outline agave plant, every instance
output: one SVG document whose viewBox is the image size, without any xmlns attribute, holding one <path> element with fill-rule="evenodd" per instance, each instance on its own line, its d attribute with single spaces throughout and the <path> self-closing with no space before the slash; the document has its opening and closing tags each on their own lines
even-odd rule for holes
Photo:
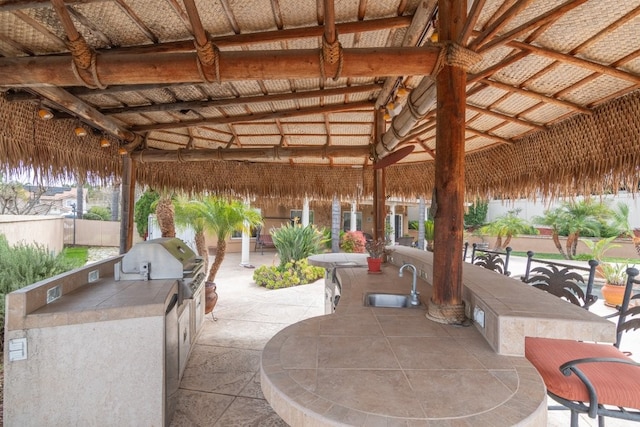
<svg viewBox="0 0 640 427">
<path fill-rule="evenodd" d="M 323 233 L 317 229 L 314 225 L 303 226 L 298 224 L 293 225 L 287 224 L 278 228 L 272 228 L 270 233 L 279 255 L 281 266 L 291 261 L 296 261 L 304 259 L 311 255 L 321 252 L 325 242 Z"/>
</svg>

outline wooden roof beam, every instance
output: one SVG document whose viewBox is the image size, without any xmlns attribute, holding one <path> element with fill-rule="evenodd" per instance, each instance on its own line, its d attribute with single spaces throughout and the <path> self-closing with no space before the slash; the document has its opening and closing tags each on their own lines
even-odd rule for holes
<svg viewBox="0 0 640 427">
<path fill-rule="evenodd" d="M 479 50 L 480 47 L 488 41 L 513 19 L 516 15 L 530 4 L 534 0 L 521 0 L 512 5 L 508 10 L 492 23 L 477 37 L 470 43 L 468 47 L 473 50 Z"/>
<path fill-rule="evenodd" d="M 467 126 L 465 129 L 466 132 L 469 132 L 475 135 L 487 138 L 503 143 L 511 145 L 513 144 L 513 141 L 491 134 L 474 129 Z"/>
<path fill-rule="evenodd" d="M 638 75 L 631 74 L 621 70 L 594 62 L 548 49 L 517 41 L 512 41 L 506 44 L 519 49 L 528 51 L 540 56 L 542 56 L 580 67 L 602 74 L 628 81 L 635 84 L 640 84 L 640 76 Z"/>
<path fill-rule="evenodd" d="M 148 149 L 132 152 L 131 157 L 135 160 L 145 163 L 192 161 L 208 161 L 217 160 L 248 161 L 264 159 L 277 159 L 282 160 L 306 157 L 318 157 L 322 158 L 341 157 L 368 157 L 370 153 L 370 146 L 334 146 L 324 145 L 313 147 L 289 147 L 275 146 L 260 148 L 239 148 L 197 149 L 160 150 Z"/>
<path fill-rule="evenodd" d="M 586 114 L 590 114 L 593 112 L 589 109 L 570 102 L 551 97 L 529 90 L 516 87 L 495 81 L 486 79 L 482 79 L 481 82 L 487 85 L 499 88 L 506 91 L 515 93 L 533 98 L 543 102 L 550 103 L 581 112 Z"/>
<path fill-rule="evenodd" d="M 231 36 L 210 37 L 211 42 L 222 49 L 227 47 L 232 48 L 247 46 L 254 44 L 273 43 L 292 40 L 321 37 L 325 28 L 320 26 L 309 28 L 309 27 L 230 35 Z M 376 19 L 364 21 L 339 23 L 335 25 L 339 35 L 353 34 L 400 28 L 404 28 L 410 25 L 412 21 L 412 16 L 401 16 L 397 17 Z M 97 52 L 113 52 L 142 54 L 149 53 L 166 53 L 193 52 L 195 48 L 192 41 L 176 41 L 153 45 L 115 48 Z"/>
<path fill-rule="evenodd" d="M 568 1 L 557 7 L 529 21 L 502 35 L 495 37 L 484 44 L 478 50 L 479 53 L 483 53 L 490 49 L 501 46 L 518 37 L 533 30 L 534 28 L 547 25 L 550 22 L 557 20 L 559 17 L 573 9 L 588 1 L 589 0 L 568 0 Z"/>
<path fill-rule="evenodd" d="M 0 11 L 10 11 L 24 9 L 31 9 L 36 8 L 51 7 L 51 0 L 3 0 L 0 6 Z M 94 2 L 103 1 L 104 0 L 65 0 L 67 4 L 71 5 L 78 4 L 85 4 Z"/>
<path fill-rule="evenodd" d="M 116 3 L 120 8 L 131 20 L 138 28 L 152 43 L 156 44 L 160 41 L 158 38 L 137 14 L 124 0 L 116 0 Z"/>
<path fill-rule="evenodd" d="M 32 88 L 31 90 L 59 106 L 64 110 L 70 112 L 77 117 L 86 121 L 97 128 L 129 143 L 132 148 L 142 142 L 142 137 L 124 128 L 121 123 L 105 116 L 79 99 L 70 94 L 62 89 L 54 87 L 41 87 L 39 88 Z"/>
<path fill-rule="evenodd" d="M 198 68 L 193 53 L 142 55 L 104 53 L 97 56 L 95 72 L 103 86 L 115 84 L 142 84 L 200 82 L 204 81 Z M 221 81 L 286 79 L 293 78 L 317 78 L 321 76 L 318 49 L 283 51 L 230 51 L 220 52 L 219 68 Z M 386 48 L 342 49 L 343 61 L 341 77 L 374 77 L 382 75 L 429 75 L 433 71 L 440 49 L 435 47 L 401 48 Z M 71 55 L 36 57 L 0 58 L 0 86 L 76 86 L 81 84 L 70 66 Z M 335 70 L 328 70 L 326 75 L 332 75 Z"/>
<path fill-rule="evenodd" d="M 516 124 L 532 128 L 538 130 L 543 131 L 548 129 L 543 126 L 510 116 L 500 113 L 494 111 L 489 109 L 475 106 L 467 103 L 467 109 L 473 111 L 491 116 Z"/>
<path fill-rule="evenodd" d="M 344 95 L 357 93 L 370 92 L 380 89 L 381 85 L 377 84 L 366 85 L 336 88 L 313 91 L 307 91 L 290 93 L 223 99 L 219 99 L 203 101 L 190 101 L 161 104 L 157 104 L 128 107 L 104 108 L 100 110 L 104 115 L 125 114 L 178 110 L 185 110 L 206 108 L 258 103 L 264 103 L 305 99 L 316 98 L 326 96 Z"/>
<path fill-rule="evenodd" d="M 130 130 L 134 132 L 141 132 L 153 130 L 159 130 L 188 127 L 207 125 L 215 125 L 265 120 L 270 120 L 308 115 L 355 110 L 367 110 L 373 108 L 373 102 L 364 101 L 356 103 L 346 104 L 329 105 L 297 110 L 286 110 L 275 112 L 254 114 L 239 116 L 209 118 L 197 120 L 143 125 L 132 126 Z"/>
<path fill-rule="evenodd" d="M 430 21 L 437 5 L 437 0 L 427 0 L 420 3 L 414 14 L 410 25 L 405 34 L 402 42 L 402 46 L 416 46 L 421 44 L 429 29 Z M 382 90 L 378 96 L 376 108 L 382 108 L 387 104 L 393 92 L 401 75 L 397 74 L 386 79 Z"/>
</svg>

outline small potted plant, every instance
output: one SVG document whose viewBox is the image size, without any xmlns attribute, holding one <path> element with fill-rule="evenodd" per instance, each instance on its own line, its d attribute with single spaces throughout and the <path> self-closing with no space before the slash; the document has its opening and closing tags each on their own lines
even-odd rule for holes
<svg viewBox="0 0 640 427">
<path fill-rule="evenodd" d="M 602 272 L 605 280 L 605 284 L 601 290 L 605 305 L 615 307 L 622 304 L 627 278 L 626 270 L 630 267 L 629 264 L 624 264 L 602 263 Z"/>
<path fill-rule="evenodd" d="M 368 266 L 368 271 L 371 273 L 381 273 L 381 268 L 382 258 L 385 252 L 386 243 L 384 239 L 379 238 L 376 240 L 371 240 L 366 243 L 365 247 L 370 256 L 367 258 Z"/>
</svg>

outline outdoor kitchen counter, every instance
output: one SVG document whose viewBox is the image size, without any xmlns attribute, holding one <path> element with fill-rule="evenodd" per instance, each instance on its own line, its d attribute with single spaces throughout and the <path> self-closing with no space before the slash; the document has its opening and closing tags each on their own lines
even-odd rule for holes
<svg viewBox="0 0 640 427">
<path fill-rule="evenodd" d="M 177 279 L 153 280 L 146 281 L 136 280 L 123 280 L 117 281 L 112 278 L 105 278 L 79 288 L 44 306 L 29 314 L 25 319 L 25 328 L 78 324 L 92 322 L 154 316 L 164 316 L 170 298 L 177 293 Z"/>
<path fill-rule="evenodd" d="M 336 272 L 341 288 L 341 297 L 334 314 L 307 319 L 284 329 L 273 337 L 264 348 L 261 364 L 261 385 L 266 398 L 277 413 L 291 426 L 380 425 L 448 425 L 453 418 L 459 425 L 524 426 L 545 426 L 547 413 L 544 384 L 532 365 L 523 357 L 525 335 L 613 342 L 616 325 L 587 311 L 509 277 L 466 263 L 463 272 L 463 296 L 469 317 L 477 309 L 483 312 L 484 320 L 467 327 L 440 324 L 425 318 L 426 308 L 377 308 L 364 306 L 364 295 L 369 292 L 409 294 L 411 284 L 411 271 L 406 269 L 402 278 L 398 278 L 398 267 L 405 263 L 413 263 L 417 268 L 419 277 L 432 278 L 433 259 L 431 253 L 410 248 L 395 247 L 381 274 L 369 274 L 365 268 L 340 268 Z M 429 301 L 431 289 L 426 280 L 417 279 L 423 305 Z M 350 261 L 320 256 L 311 263 L 326 262 L 328 269 Z"/>
<path fill-rule="evenodd" d="M 364 307 L 363 295 L 367 292 L 409 293 L 412 275 L 406 270 L 403 278 L 398 278 L 398 267 L 386 263 L 381 274 L 368 274 L 364 268 L 341 269 L 338 273 L 343 293 L 334 314 L 307 319 L 282 330 L 269 341 L 263 350 L 261 366 L 261 385 L 266 398 L 277 413 L 291 426 L 379 425 L 392 426 L 427 425 L 431 422 L 458 419 L 461 425 L 546 425 L 546 402 L 544 385 L 533 367 L 522 357 L 503 356 L 496 354 L 476 328 L 444 325 L 427 320 L 425 307 L 396 309 Z M 417 280 L 423 303 L 428 301 L 431 289 L 425 281 Z"/>
</svg>

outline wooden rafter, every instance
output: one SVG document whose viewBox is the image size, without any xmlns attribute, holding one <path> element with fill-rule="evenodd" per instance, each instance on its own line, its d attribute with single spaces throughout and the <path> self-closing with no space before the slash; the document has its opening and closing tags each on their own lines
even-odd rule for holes
<svg viewBox="0 0 640 427">
<path fill-rule="evenodd" d="M 559 17 L 584 3 L 589 0 L 568 0 L 567 2 L 511 30 L 506 33 L 494 38 L 482 45 L 478 52 L 482 53 L 487 51 L 490 49 L 501 46 L 538 27 L 546 25 L 551 22 L 559 19 Z"/>
<path fill-rule="evenodd" d="M 104 114 L 108 115 L 177 110 L 185 110 L 218 107 L 259 103 L 267 103 L 305 99 L 317 98 L 327 96 L 345 95 L 375 91 L 382 86 L 376 84 L 335 88 L 316 91 L 308 91 L 289 93 L 223 99 L 219 99 L 203 101 L 188 101 L 127 107 L 104 108 L 99 110 Z"/>
<path fill-rule="evenodd" d="M 21 11 L 14 11 L 13 15 L 20 19 L 27 24 L 32 27 L 37 31 L 59 47 L 66 50 L 66 45 L 64 41 L 59 37 L 53 33 L 46 27 L 39 22 L 34 19 L 29 15 Z"/>
<path fill-rule="evenodd" d="M 519 49 L 526 50 L 538 55 L 543 56 L 583 68 L 587 69 L 591 71 L 607 75 L 627 81 L 636 84 L 640 83 L 640 76 L 623 71 L 616 68 L 604 65 L 591 61 L 537 46 L 516 41 L 512 41 L 508 43 L 508 45 Z"/>
<path fill-rule="evenodd" d="M 513 117 L 485 108 L 475 106 L 467 102 L 467 109 L 478 113 L 487 115 L 506 121 L 516 124 L 532 128 L 538 130 L 542 131 L 547 129 L 545 127 L 534 123 L 517 118 Z"/>
<path fill-rule="evenodd" d="M 486 1 L 487 0 L 475 0 L 465 23 L 464 28 L 459 37 L 458 42 L 461 45 L 466 46 L 482 10 Z"/>
<path fill-rule="evenodd" d="M 278 159 L 282 160 L 306 157 L 361 157 L 369 155 L 369 145 L 352 147 L 323 145 L 315 147 L 292 147 L 276 146 L 256 148 L 239 148 L 225 149 L 227 148 L 189 150 L 185 149 L 173 150 L 159 150 L 149 149 L 136 151 L 130 154 L 134 160 L 147 163 L 162 162 L 223 160 L 246 161 L 265 159 Z"/>
<path fill-rule="evenodd" d="M 493 22 L 476 38 L 469 44 L 469 48 L 473 50 L 478 50 L 490 40 L 520 12 L 530 4 L 533 0 L 520 0 L 514 4 L 498 18 Z"/>
<path fill-rule="evenodd" d="M 555 104 L 567 108 L 587 114 L 591 114 L 593 112 L 589 109 L 581 106 L 580 105 L 548 96 L 532 91 L 509 85 L 488 79 L 482 79 L 481 82 L 487 85 L 499 88 L 506 91 L 515 93 L 533 98 L 543 102 Z"/>
<path fill-rule="evenodd" d="M 373 108 L 373 102 L 364 102 L 345 104 L 331 105 L 320 107 L 315 107 L 298 110 L 282 110 L 277 112 L 253 114 L 248 115 L 217 118 L 210 118 L 199 120 L 186 121 L 167 123 L 160 123 L 144 125 L 131 126 L 132 132 L 139 132 L 153 130 L 161 130 L 174 128 L 198 126 L 203 125 L 214 125 L 273 119 L 293 117 L 315 114 L 344 111 L 369 109 Z"/>
<path fill-rule="evenodd" d="M 314 38 L 322 36 L 323 27 L 311 27 L 279 30 L 242 34 L 238 34 L 227 36 L 211 37 L 211 42 L 222 49 L 226 48 L 246 46 L 254 44 L 273 43 L 282 41 L 295 40 L 306 38 Z M 385 18 L 356 22 L 339 23 L 335 25 L 339 34 L 354 34 L 362 32 L 388 30 L 407 27 L 411 22 L 411 16 L 400 16 L 402 17 Z M 113 53 L 117 52 L 142 54 L 149 53 L 169 53 L 190 52 L 194 51 L 193 41 L 177 41 L 153 45 L 116 48 L 108 50 Z"/>
<path fill-rule="evenodd" d="M 466 126 L 465 131 L 479 136 L 507 144 L 513 144 L 513 141 L 485 132 Z"/>
<path fill-rule="evenodd" d="M 92 35 L 93 36 L 101 40 L 105 45 L 111 46 L 113 43 L 109 38 L 104 32 L 100 31 L 96 25 L 88 19 L 82 14 L 73 8 L 67 8 L 68 12 L 72 16 L 85 27 L 88 28 Z"/>
<path fill-rule="evenodd" d="M 129 5 L 123 0 L 116 0 L 116 3 L 120 8 L 131 20 L 145 35 L 152 43 L 157 44 L 159 41 L 158 37 L 152 31 Z"/>
<path fill-rule="evenodd" d="M 99 129 L 109 133 L 122 140 L 132 143 L 140 143 L 141 137 L 126 129 L 117 121 L 103 115 L 101 113 L 67 92 L 61 89 L 53 87 L 41 87 L 30 89 L 59 106 L 63 109 L 70 112 L 74 115 L 87 121 L 87 123 L 91 123 Z"/>
</svg>

